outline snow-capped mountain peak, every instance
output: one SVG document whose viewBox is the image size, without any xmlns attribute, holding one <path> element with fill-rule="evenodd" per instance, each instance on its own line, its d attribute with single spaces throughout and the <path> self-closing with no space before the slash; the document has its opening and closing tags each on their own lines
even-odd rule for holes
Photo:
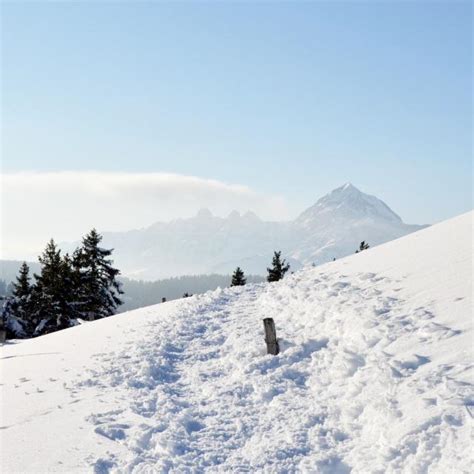
<svg viewBox="0 0 474 474">
<path fill-rule="evenodd" d="M 259 222 L 260 222 L 260 219 L 254 212 L 250 211 L 246 211 L 242 216 L 242 218 L 248 221 Z"/>
<path fill-rule="evenodd" d="M 228 216 L 228 220 L 232 221 L 240 219 L 240 214 L 236 209 L 232 210 Z"/>
<path fill-rule="evenodd" d="M 197 220 L 198 219 L 208 219 L 213 217 L 212 212 L 207 208 L 200 208 L 196 215 Z"/>
<path fill-rule="evenodd" d="M 315 204 L 305 211 L 298 217 L 297 222 L 307 227 L 314 223 L 321 223 L 321 220 L 326 220 L 329 214 L 331 221 L 338 220 L 343 220 L 343 222 L 365 220 L 381 220 L 399 224 L 403 223 L 401 218 L 382 201 L 374 196 L 364 193 L 351 183 L 347 183 L 342 186 L 335 189 L 318 200 Z"/>
</svg>

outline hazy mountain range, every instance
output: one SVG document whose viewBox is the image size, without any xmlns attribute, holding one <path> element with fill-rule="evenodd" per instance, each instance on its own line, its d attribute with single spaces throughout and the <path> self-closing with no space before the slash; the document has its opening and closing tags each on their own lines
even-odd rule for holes
<svg viewBox="0 0 474 474">
<path fill-rule="evenodd" d="M 373 196 L 364 193 L 348 183 L 323 197 L 291 222 L 265 222 L 250 211 L 242 215 L 234 210 L 227 218 L 215 217 L 206 209 L 200 210 L 195 217 L 155 223 L 147 228 L 125 232 L 104 232 L 103 246 L 114 248 L 114 258 L 116 266 L 121 269 L 123 275 L 136 279 L 153 280 L 174 276 L 212 273 L 229 274 L 239 265 L 246 273 L 265 274 L 274 250 L 281 250 L 294 269 L 310 263 L 318 264 L 353 253 L 363 239 L 372 246 L 377 245 L 420 229 L 426 226 L 405 224 L 384 202 Z"/>
</svg>

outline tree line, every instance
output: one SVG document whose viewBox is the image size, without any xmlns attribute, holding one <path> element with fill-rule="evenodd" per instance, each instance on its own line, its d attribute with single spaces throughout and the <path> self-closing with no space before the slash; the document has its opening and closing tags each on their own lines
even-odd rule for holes
<svg viewBox="0 0 474 474">
<path fill-rule="evenodd" d="M 290 269 L 290 265 L 286 261 L 281 259 L 281 251 L 275 251 L 273 257 L 271 267 L 267 267 L 267 282 L 275 282 L 281 280 L 288 271 Z M 243 270 L 238 266 L 232 275 L 231 286 L 242 286 L 246 284 L 246 278 Z"/>
<path fill-rule="evenodd" d="M 3 307 L 2 318 L 8 337 L 34 337 L 76 325 L 82 320 L 91 321 L 113 315 L 122 303 L 120 296 L 123 292 L 117 277 L 120 272 L 112 266 L 113 262 L 110 258 L 112 250 L 101 248 L 100 243 L 103 237 L 93 228 L 82 240 L 81 245 L 71 254 L 62 255 L 53 239 L 49 241 L 44 251 L 39 257 L 42 270 L 31 278 L 29 266 L 24 262 L 20 268 L 19 274 L 12 286 L 12 294 L 7 298 Z"/>
<path fill-rule="evenodd" d="M 26 338 L 39 336 L 76 325 L 83 321 L 91 321 L 113 315 L 123 302 L 120 296 L 123 295 L 122 284 L 117 278 L 121 272 L 112 266 L 111 250 L 100 247 L 102 236 L 94 229 L 83 238 L 80 246 L 71 254 L 62 255 L 53 239 L 49 241 L 45 249 L 38 259 L 42 269 L 31 277 L 29 267 L 24 261 L 15 280 L 11 285 L 10 295 L 5 298 L 2 314 L 2 318 L 7 338 Z M 280 281 L 291 267 L 281 256 L 281 252 L 274 252 L 271 267 L 267 268 L 267 282 Z M 247 284 L 247 278 L 241 268 L 237 267 L 231 278 L 231 286 L 241 286 Z M 182 297 L 190 297 L 191 293 L 185 292 Z M 256 277 L 249 277 L 255 282 Z M 161 301 L 167 301 L 164 296 Z"/>
<path fill-rule="evenodd" d="M 25 338 L 38 336 L 76 325 L 82 321 L 92 321 L 116 314 L 118 307 L 124 303 L 120 297 L 124 294 L 121 283 L 117 278 L 121 272 L 112 266 L 113 262 L 110 258 L 112 250 L 100 247 L 102 236 L 94 228 L 82 240 L 81 245 L 71 255 L 67 253 L 63 256 L 52 238 L 38 259 L 41 266 L 39 274 L 33 273 L 34 282 L 31 281 L 29 266 L 24 261 L 15 280 L 11 285 L 10 293 L 5 299 L 1 316 L 7 338 Z M 275 282 L 281 280 L 291 267 L 281 256 L 281 251 L 274 251 L 271 266 L 267 268 L 267 282 Z M 241 268 L 237 267 L 231 278 L 230 286 L 244 286 L 247 282 L 247 278 Z M 369 249 L 369 244 L 362 240 L 356 253 Z M 155 282 L 135 282 L 139 285 L 152 284 Z M 1 294 L 7 293 L 6 284 L 2 281 L 4 287 Z M 191 293 L 185 292 L 182 297 L 190 297 Z M 255 276 L 251 276 L 252 281 L 257 281 Z M 166 302 L 167 297 L 162 297 L 162 302 Z"/>
</svg>

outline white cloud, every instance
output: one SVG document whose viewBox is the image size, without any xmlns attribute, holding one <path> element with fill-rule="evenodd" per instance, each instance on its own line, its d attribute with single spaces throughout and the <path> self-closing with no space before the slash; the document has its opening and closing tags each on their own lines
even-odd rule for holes
<svg viewBox="0 0 474 474">
<path fill-rule="evenodd" d="M 250 209 L 263 218 L 279 220 L 288 218 L 289 210 L 284 198 L 261 194 L 245 186 L 224 183 L 219 181 L 175 174 L 150 173 L 68 172 L 35 172 L 2 174 L 2 226 L 1 235 L 2 258 L 30 258 L 43 248 L 46 241 L 53 236 L 58 241 L 76 240 L 94 226 L 101 231 L 114 231 L 145 227 L 157 221 L 164 221 L 179 217 L 189 217 L 203 207 L 209 208 L 215 215 L 225 215 L 234 209 L 244 212 Z"/>
</svg>

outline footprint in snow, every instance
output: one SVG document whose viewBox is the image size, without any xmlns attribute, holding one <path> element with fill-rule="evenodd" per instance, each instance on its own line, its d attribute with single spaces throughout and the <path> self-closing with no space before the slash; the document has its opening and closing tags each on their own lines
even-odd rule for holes
<svg viewBox="0 0 474 474">
<path fill-rule="evenodd" d="M 401 375 L 410 375 L 414 372 L 421 366 L 430 363 L 431 359 L 427 357 L 415 354 L 414 354 L 412 358 L 400 361 L 395 359 L 393 369 Z"/>
<path fill-rule="evenodd" d="M 386 306 L 383 306 L 379 308 L 374 308 L 374 314 L 377 316 L 382 316 L 390 312 L 390 308 Z"/>
<path fill-rule="evenodd" d="M 436 406 L 437 404 L 437 399 L 435 398 L 424 398 L 422 399 L 425 406 L 426 407 L 432 406 Z"/>
<path fill-rule="evenodd" d="M 114 462 L 100 458 L 93 465 L 93 470 L 94 474 L 108 474 L 116 465 Z"/>
<path fill-rule="evenodd" d="M 184 427 L 187 433 L 190 434 L 194 432 L 200 431 L 204 429 L 205 425 L 196 420 L 190 419 L 192 420 L 186 420 L 183 424 Z"/>
<path fill-rule="evenodd" d="M 370 272 L 368 273 L 364 273 L 359 276 L 359 279 L 362 280 L 372 280 L 377 275 L 374 273 L 370 273 Z"/>
<path fill-rule="evenodd" d="M 126 436 L 125 430 L 131 427 L 125 424 L 108 424 L 110 425 L 97 426 L 94 431 L 98 434 L 107 438 L 111 440 L 116 441 L 125 440 Z"/>
<path fill-rule="evenodd" d="M 462 331 L 458 330 L 455 330 L 441 324 L 431 322 L 427 324 L 422 328 L 423 333 L 430 335 L 437 336 L 437 340 L 446 339 L 461 334 Z M 427 338 L 425 337 L 422 339 L 424 340 Z"/>
</svg>

